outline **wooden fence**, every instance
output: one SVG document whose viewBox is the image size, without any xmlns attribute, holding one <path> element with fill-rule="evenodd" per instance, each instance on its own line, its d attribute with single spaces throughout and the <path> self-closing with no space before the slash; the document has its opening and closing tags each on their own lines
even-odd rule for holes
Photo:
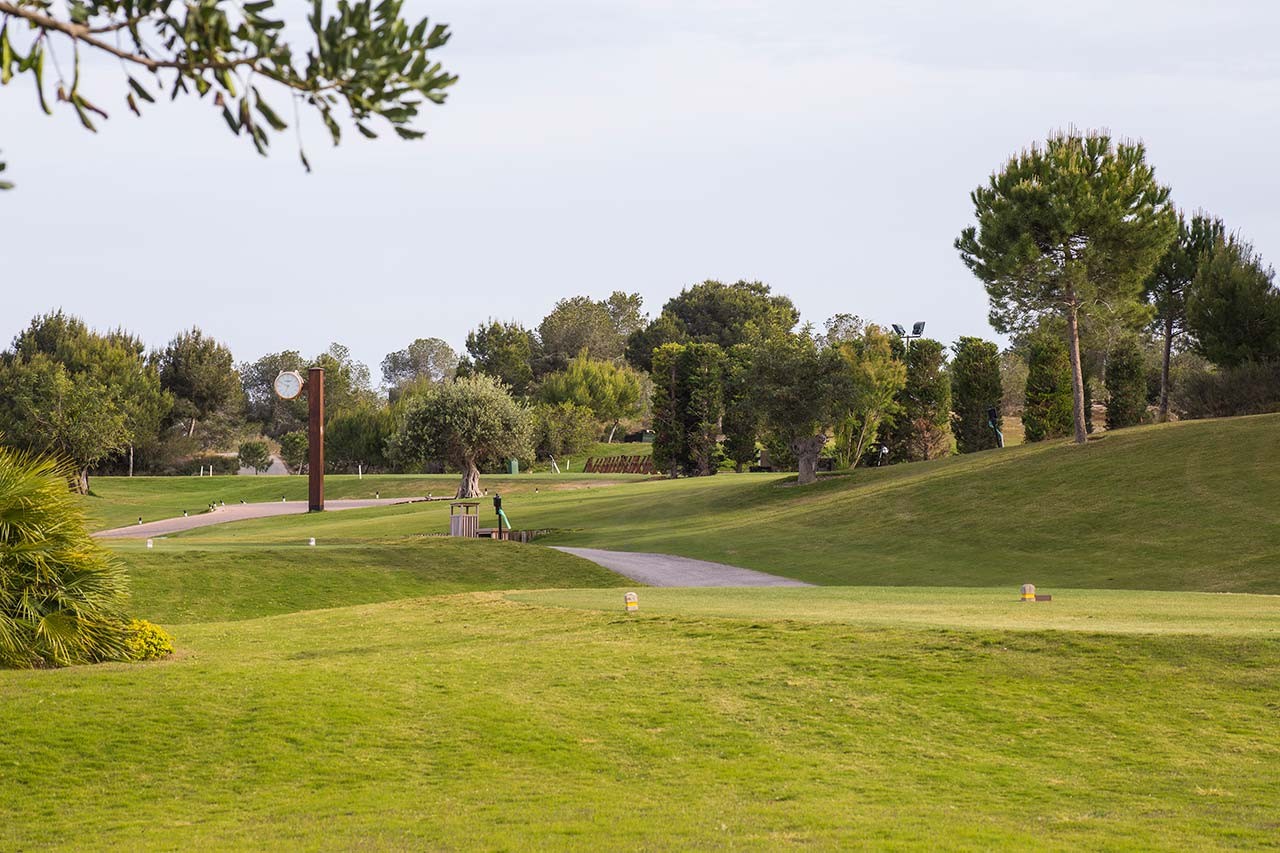
<svg viewBox="0 0 1280 853">
<path fill-rule="evenodd" d="M 637 455 L 635 456 L 619 456 L 598 458 L 592 457 L 588 459 L 584 467 L 585 473 L 612 473 L 657 474 L 651 455 Z"/>
</svg>

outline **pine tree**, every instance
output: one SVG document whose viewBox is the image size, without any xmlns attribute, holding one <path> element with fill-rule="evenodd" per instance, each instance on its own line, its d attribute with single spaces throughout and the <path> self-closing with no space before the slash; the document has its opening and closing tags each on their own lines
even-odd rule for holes
<svg viewBox="0 0 1280 853">
<path fill-rule="evenodd" d="M 1163 353 L 1158 417 L 1161 422 L 1168 420 L 1170 367 L 1174 345 L 1185 332 L 1187 295 L 1200 267 L 1207 259 L 1218 242 L 1224 238 L 1225 230 L 1222 220 L 1197 212 L 1189 222 L 1181 213 L 1178 219 L 1178 234 L 1158 263 L 1145 286 L 1145 298 L 1155 308 L 1157 325 L 1163 338 Z"/>
<path fill-rule="evenodd" d="M 965 264 L 985 285 L 991 304 L 990 320 L 998 332 L 1033 329 L 1045 317 L 1058 317 L 1066 322 L 1073 396 L 1073 419 L 1077 444 L 1087 441 L 1087 417 L 1080 349 L 1080 320 L 1094 314 L 1118 314 L 1134 320 L 1141 311 L 1142 286 L 1176 234 L 1177 220 L 1169 201 L 1169 189 L 1158 184 L 1140 143 L 1114 143 L 1106 133 L 1066 131 L 1017 155 L 971 195 L 978 224 L 965 229 L 955 243 Z"/>
</svg>

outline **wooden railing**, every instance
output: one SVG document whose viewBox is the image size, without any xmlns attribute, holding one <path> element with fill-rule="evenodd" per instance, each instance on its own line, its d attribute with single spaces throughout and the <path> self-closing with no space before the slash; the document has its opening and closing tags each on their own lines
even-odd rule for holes
<svg viewBox="0 0 1280 853">
<path fill-rule="evenodd" d="M 584 473 L 618 473 L 641 474 L 657 474 L 651 455 L 637 455 L 635 456 L 618 456 L 597 458 L 593 457 L 588 459 L 584 467 Z"/>
</svg>

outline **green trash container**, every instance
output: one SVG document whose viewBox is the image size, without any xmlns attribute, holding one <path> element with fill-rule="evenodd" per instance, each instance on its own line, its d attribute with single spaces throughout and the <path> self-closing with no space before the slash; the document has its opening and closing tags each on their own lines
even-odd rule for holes
<svg viewBox="0 0 1280 853">
<path fill-rule="evenodd" d="M 517 459 L 513 458 L 508 460 L 506 474 L 513 475 L 519 474 L 519 464 Z"/>
</svg>

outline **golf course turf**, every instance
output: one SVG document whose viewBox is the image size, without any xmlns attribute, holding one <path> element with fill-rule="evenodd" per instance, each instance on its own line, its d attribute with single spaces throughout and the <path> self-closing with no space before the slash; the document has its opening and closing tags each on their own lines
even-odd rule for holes
<svg viewBox="0 0 1280 853">
<path fill-rule="evenodd" d="M 439 539 L 447 508 L 426 504 L 244 522 L 110 547 L 131 567 L 134 615 L 160 622 L 175 635 L 176 655 L 154 663 L 0 672 L 0 848 L 515 849 L 859 847 L 1178 849 L 1267 846 L 1280 836 L 1280 600 L 1279 593 L 1280 416 L 1124 430 L 1080 449 L 1057 443 L 837 476 L 802 491 L 775 475 L 727 475 L 675 483 L 580 477 L 484 478 L 487 488 L 501 488 L 516 527 L 553 529 L 549 542 L 710 558 L 828 585 L 806 589 L 647 589 L 543 546 Z M 101 480 L 91 500 L 157 507 L 197 494 L 188 482 Z M 1050 603 L 1017 602 L 1022 581 L 1055 595 Z M 414 490 L 453 478 L 384 478 Z M 333 478 L 333 492 L 367 488 L 368 479 Z M 640 612 L 622 612 L 623 589 L 639 592 Z"/>
</svg>

